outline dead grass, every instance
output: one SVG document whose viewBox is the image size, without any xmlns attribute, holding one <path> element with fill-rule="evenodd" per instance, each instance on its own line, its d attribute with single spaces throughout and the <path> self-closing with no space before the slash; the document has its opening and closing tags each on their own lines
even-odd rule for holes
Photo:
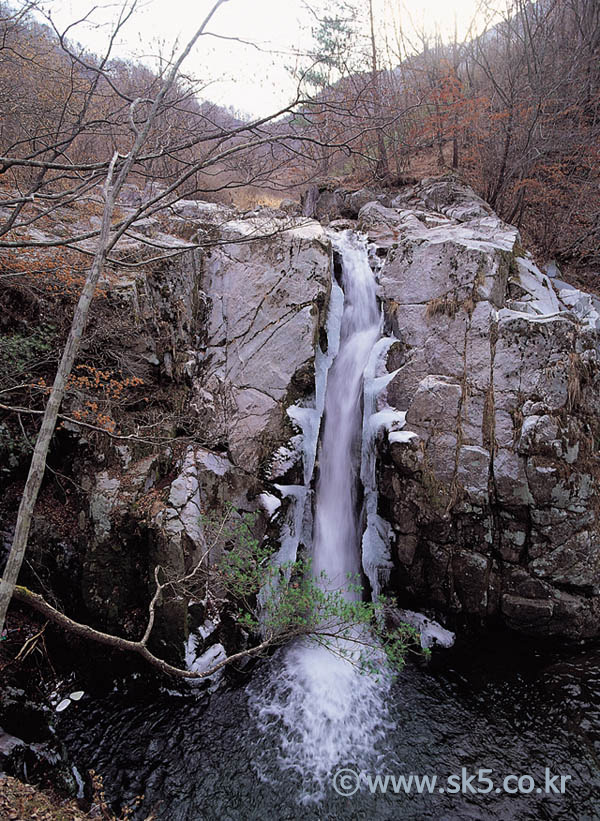
<svg viewBox="0 0 600 821">
<path fill-rule="evenodd" d="M 63 800 L 37 789 L 31 785 L 25 784 L 10 776 L 0 774 L 0 820 L 5 821 L 58 821 L 78 821 L 91 818 L 89 814 L 82 812 L 77 805 L 75 800 Z"/>
<path fill-rule="evenodd" d="M 453 319 L 461 306 L 454 294 L 450 295 L 445 293 L 445 295 L 431 299 L 427 304 L 426 311 L 426 317 L 431 318 L 440 315 L 445 315 Z"/>
<path fill-rule="evenodd" d="M 247 210 L 259 206 L 265 206 L 274 208 L 278 208 L 282 200 L 286 198 L 282 193 L 264 189 L 249 186 L 243 188 L 231 190 L 231 196 L 232 204 L 237 208 L 241 210 Z"/>
<path fill-rule="evenodd" d="M 438 149 L 432 147 L 415 152 L 410 158 L 407 169 L 407 173 L 420 179 L 433 176 L 437 176 L 451 169 L 452 145 L 449 143 L 443 147 L 445 166 L 440 168 L 438 161 Z"/>
<path fill-rule="evenodd" d="M 24 783 L 13 777 L 0 773 L 0 821 L 90 821 L 95 818 L 104 821 L 130 821 L 141 798 L 136 799 L 132 805 L 125 807 L 119 816 L 114 815 L 106 799 L 101 778 L 91 771 L 93 790 L 91 809 L 87 812 L 81 810 L 75 799 L 64 799 L 54 793 L 42 790 L 32 785 Z M 144 821 L 155 821 L 155 816 L 152 814 L 145 817 Z"/>
<path fill-rule="evenodd" d="M 580 402 L 582 393 L 582 380 L 584 376 L 584 370 L 579 353 L 569 353 L 569 368 L 567 390 L 567 409 L 570 414 L 577 408 Z"/>
<path fill-rule="evenodd" d="M 495 399 L 493 385 L 491 382 L 486 391 L 484 403 L 482 426 L 482 439 L 484 447 L 488 449 L 492 455 L 496 451 L 495 429 Z"/>
</svg>

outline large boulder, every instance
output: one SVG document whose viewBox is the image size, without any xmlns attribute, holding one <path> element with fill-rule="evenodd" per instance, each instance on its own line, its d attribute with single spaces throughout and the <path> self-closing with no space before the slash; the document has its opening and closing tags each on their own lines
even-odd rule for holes
<svg viewBox="0 0 600 821">
<path fill-rule="evenodd" d="M 378 202 L 384 205 L 388 205 L 393 197 L 392 193 L 385 193 L 366 188 L 355 190 L 325 184 L 310 186 L 304 193 L 302 199 L 302 212 L 305 216 L 312 217 L 321 221 L 327 222 L 341 218 L 354 220 L 358 218 L 361 208 L 365 205 L 374 201 Z"/>
</svg>

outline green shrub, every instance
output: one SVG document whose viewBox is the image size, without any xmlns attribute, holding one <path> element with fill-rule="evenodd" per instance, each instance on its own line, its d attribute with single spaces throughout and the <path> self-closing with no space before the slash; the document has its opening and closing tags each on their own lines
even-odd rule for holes
<svg viewBox="0 0 600 821">
<path fill-rule="evenodd" d="M 349 577 L 344 589 L 331 590 L 326 576 L 315 578 L 310 559 L 305 558 L 279 565 L 274 563 L 271 549 L 254 537 L 255 517 L 250 514 L 240 515 L 230 510 L 223 521 L 204 517 L 203 525 L 212 556 L 209 560 L 210 586 L 234 604 L 234 617 L 239 626 L 270 646 L 279 646 L 297 638 L 303 637 L 329 647 L 333 653 L 347 657 L 365 673 L 381 674 L 381 651 L 385 651 L 390 671 L 400 670 L 408 652 L 429 653 L 420 649 L 420 634 L 410 625 L 388 628 L 386 613 L 394 604 L 389 598 L 379 597 L 376 602 L 362 600 L 362 586 Z"/>
<path fill-rule="evenodd" d="M 56 329 L 52 324 L 42 323 L 33 329 L 31 333 L 27 334 L 19 332 L 7 335 L 0 335 L 0 382 L 20 380 L 28 375 L 40 364 L 49 358 L 56 346 Z"/>
</svg>

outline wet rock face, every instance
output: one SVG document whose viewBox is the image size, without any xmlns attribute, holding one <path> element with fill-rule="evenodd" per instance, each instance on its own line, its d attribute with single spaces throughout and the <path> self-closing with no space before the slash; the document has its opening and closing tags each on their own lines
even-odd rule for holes
<svg viewBox="0 0 600 821">
<path fill-rule="evenodd" d="M 379 276 L 388 330 L 399 339 L 388 354 L 387 371 L 398 370 L 384 398 L 391 407 L 407 411 L 406 428 L 418 435 L 400 442 L 381 439 L 379 451 L 380 506 L 395 530 L 396 584 L 417 601 L 481 620 L 497 619 L 522 632 L 586 638 L 600 634 L 600 539 L 598 513 L 600 370 L 599 302 L 540 272 L 520 247 L 517 230 L 501 222 L 472 191 L 450 180 L 427 180 L 396 198 L 388 208 L 373 202 L 362 207 L 358 221 L 386 258 Z"/>
<path fill-rule="evenodd" d="M 202 447 L 189 445 L 177 454 L 166 453 L 124 463 L 121 469 L 103 470 L 96 474 L 87 509 L 82 511 L 81 519 L 89 534 L 85 549 L 82 578 L 82 597 L 87 612 L 94 623 L 113 632 L 123 630 L 137 636 L 143 631 L 147 617 L 147 605 L 155 590 L 155 568 L 161 567 L 161 579 L 181 579 L 201 561 L 206 549 L 202 517 L 209 512 L 216 515 L 230 503 L 243 510 L 252 506 L 251 500 L 260 490 L 258 479 L 239 473 L 227 457 Z M 162 657 L 180 663 L 188 628 L 187 602 L 180 595 L 169 595 L 168 591 L 157 604 L 155 625 L 151 638 L 152 648 Z"/>
</svg>

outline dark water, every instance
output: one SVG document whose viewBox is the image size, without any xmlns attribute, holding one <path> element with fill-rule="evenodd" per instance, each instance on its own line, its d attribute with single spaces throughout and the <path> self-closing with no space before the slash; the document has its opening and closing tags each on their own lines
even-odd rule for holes
<svg viewBox="0 0 600 821">
<path fill-rule="evenodd" d="M 107 797 L 118 807 L 143 793 L 144 798 L 133 818 L 141 819 L 153 812 L 160 821 L 251 821 L 265 819 L 324 821 L 331 819 L 439 819 L 497 819 L 503 821 L 534 819 L 600 819 L 600 650 L 544 656 L 515 637 L 503 643 L 492 637 L 437 657 L 427 668 L 409 663 L 390 693 L 390 714 L 396 725 L 380 748 L 371 775 L 438 775 L 433 794 L 396 793 L 390 784 L 387 794 L 371 793 L 367 785 L 350 797 L 339 796 L 329 785 L 321 801 L 301 800 L 309 780 L 292 771 L 282 772 L 277 763 L 279 739 L 277 731 L 260 736 L 248 710 L 247 687 L 229 687 L 209 697 L 162 696 L 141 698 L 115 693 L 101 699 L 88 697 L 65 713 L 58 730 L 81 769 L 93 767 L 103 775 Z M 467 777 L 485 769 L 494 786 L 487 795 L 440 793 L 449 775 L 457 774 L 460 786 L 463 767 Z M 536 782 L 532 793 L 509 795 L 501 790 L 505 776 L 531 775 Z M 545 769 L 552 775 L 570 775 L 563 794 L 545 794 Z M 269 682 L 267 663 L 253 674 L 252 689 Z M 470 781 L 474 788 L 488 789 L 488 781 Z M 522 787 L 529 789 L 531 782 L 526 778 Z M 514 778 L 507 786 L 517 789 Z M 352 761 L 339 764 L 352 768 Z"/>
</svg>

